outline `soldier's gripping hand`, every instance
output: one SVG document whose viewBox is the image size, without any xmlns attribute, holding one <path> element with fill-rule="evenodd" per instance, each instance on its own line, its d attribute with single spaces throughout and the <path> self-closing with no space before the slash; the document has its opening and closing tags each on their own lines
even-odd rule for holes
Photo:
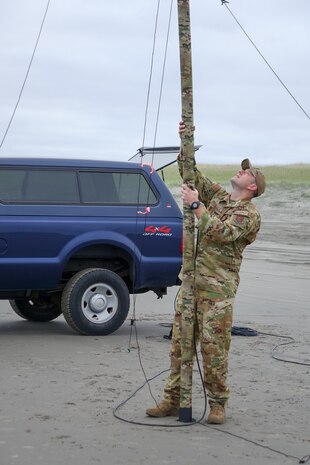
<svg viewBox="0 0 310 465">
<path fill-rule="evenodd" d="M 181 120 L 179 123 L 179 135 L 181 139 L 182 137 L 182 136 L 184 133 L 186 129 L 186 125 L 185 125 L 184 121 Z M 195 126 L 192 126 L 191 130 L 194 132 L 195 130 Z"/>
<path fill-rule="evenodd" d="M 198 191 L 194 188 L 186 184 L 183 184 L 182 187 L 182 192 L 181 190 L 182 198 L 184 203 L 189 206 L 192 205 L 193 202 L 198 202 L 199 200 L 199 196 Z"/>
</svg>

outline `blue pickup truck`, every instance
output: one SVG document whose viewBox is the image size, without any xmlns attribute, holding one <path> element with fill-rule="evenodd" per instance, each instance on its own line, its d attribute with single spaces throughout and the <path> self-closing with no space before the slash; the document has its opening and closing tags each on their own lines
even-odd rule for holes
<svg viewBox="0 0 310 465">
<path fill-rule="evenodd" d="M 120 327 L 126 318 L 129 310 L 129 295 L 146 292 L 152 290 L 159 296 L 165 295 L 167 287 L 178 284 L 178 276 L 181 266 L 182 214 L 169 190 L 157 172 L 150 166 L 139 163 L 90 160 L 22 158 L 1 158 L 0 166 L 0 299 L 7 299 L 16 313 L 23 318 L 34 321 L 50 321 L 63 314 L 68 324 L 79 333 L 89 335 L 106 335 Z"/>
</svg>

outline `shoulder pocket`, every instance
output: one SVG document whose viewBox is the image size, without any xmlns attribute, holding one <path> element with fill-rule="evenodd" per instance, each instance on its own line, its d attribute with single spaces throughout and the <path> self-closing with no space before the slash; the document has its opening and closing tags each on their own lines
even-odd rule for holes
<svg viewBox="0 0 310 465">
<path fill-rule="evenodd" d="M 249 217 L 249 212 L 245 211 L 236 211 L 233 215 L 233 222 L 237 224 L 241 224 L 246 223 Z"/>
</svg>

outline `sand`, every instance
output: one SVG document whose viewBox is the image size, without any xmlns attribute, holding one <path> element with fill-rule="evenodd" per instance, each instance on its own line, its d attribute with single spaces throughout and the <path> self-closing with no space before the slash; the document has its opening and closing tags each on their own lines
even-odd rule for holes
<svg viewBox="0 0 310 465">
<path fill-rule="evenodd" d="M 136 309 L 138 344 L 135 331 L 128 320 L 115 334 L 104 337 L 85 337 L 74 333 L 61 317 L 50 323 L 32 323 L 21 319 L 12 312 L 7 301 L 0 301 L 1 387 L 0 426 L 0 465 L 46 465 L 125 464 L 172 465 L 273 464 L 298 464 L 298 459 L 310 453 L 310 356 L 309 352 L 310 242 L 310 195 L 303 191 L 289 192 L 274 188 L 267 197 L 257 200 L 264 221 L 258 240 L 246 251 L 241 273 L 241 282 L 234 309 L 234 325 L 249 327 L 263 333 L 255 337 L 233 336 L 229 367 L 229 383 L 232 391 L 225 425 L 217 427 L 198 424 L 183 427 L 174 419 L 151 420 L 145 416 L 144 409 L 154 403 L 147 385 L 118 412 L 125 420 L 164 426 L 141 426 L 120 421 L 113 416 L 113 409 L 145 382 L 139 359 L 138 342 L 140 349 L 140 357 L 147 377 L 152 377 L 169 367 L 169 342 L 163 336 L 168 334 L 173 315 L 173 303 L 177 288 L 170 289 L 168 295 L 160 301 L 151 293 L 137 297 Z M 193 416 L 199 420 L 204 410 L 204 398 L 198 371 L 195 364 L 193 387 Z M 276 354 L 296 362 L 306 362 L 308 366 L 274 360 L 270 354 L 274 347 L 289 340 L 278 336 L 290 336 L 296 341 L 292 344 L 278 347 Z M 150 383 L 152 395 L 159 400 L 167 373 L 163 373 Z"/>
</svg>

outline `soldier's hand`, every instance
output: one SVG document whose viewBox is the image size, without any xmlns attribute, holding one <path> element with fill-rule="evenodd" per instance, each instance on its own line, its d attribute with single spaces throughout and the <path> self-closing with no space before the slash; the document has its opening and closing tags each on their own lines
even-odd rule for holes
<svg viewBox="0 0 310 465">
<path fill-rule="evenodd" d="M 186 126 L 184 122 L 184 121 L 181 120 L 179 123 L 179 134 L 181 138 L 182 136 L 182 135 L 185 131 L 186 130 Z M 191 126 L 193 127 L 191 128 L 194 133 L 195 130 L 195 126 Z"/>
<path fill-rule="evenodd" d="M 199 200 L 199 196 L 198 191 L 194 188 L 189 187 L 187 184 L 183 184 L 182 187 L 182 198 L 184 202 L 186 205 L 190 205 L 194 202 L 198 201 Z"/>
<path fill-rule="evenodd" d="M 184 134 L 185 128 L 185 123 L 182 121 L 180 121 L 179 124 L 179 136 L 182 137 L 183 132 Z"/>
</svg>

